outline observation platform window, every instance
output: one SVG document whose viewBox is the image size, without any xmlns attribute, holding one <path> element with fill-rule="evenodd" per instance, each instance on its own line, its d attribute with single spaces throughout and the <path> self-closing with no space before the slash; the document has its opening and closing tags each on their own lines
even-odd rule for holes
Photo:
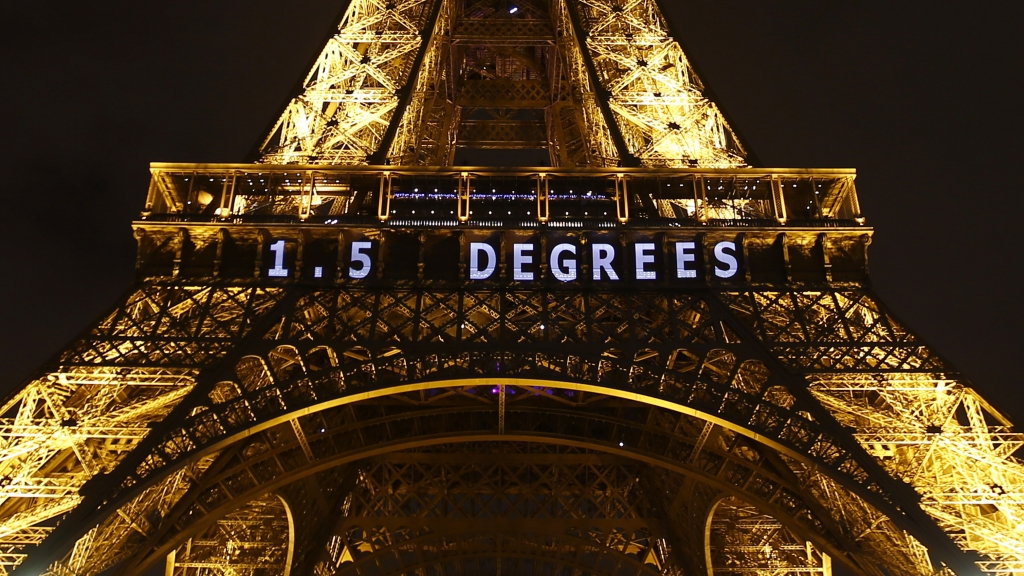
<svg viewBox="0 0 1024 576">
<path fill-rule="evenodd" d="M 770 179 L 756 178 L 752 179 L 738 178 L 702 178 L 703 192 L 698 197 L 703 199 L 703 219 L 712 221 L 729 220 L 747 220 L 771 222 L 775 217 L 772 202 L 772 184 Z"/>
<path fill-rule="evenodd" d="M 573 177 L 568 178 L 551 178 L 550 183 L 549 200 L 551 219 L 569 219 L 598 220 L 616 217 L 615 192 L 614 181 L 605 177 Z"/>
<path fill-rule="evenodd" d="M 471 185 L 470 213 L 473 220 L 528 220 L 535 221 L 537 217 L 537 191 L 539 178 L 526 176 L 482 176 L 472 178 Z"/>
<path fill-rule="evenodd" d="M 389 217 L 402 219 L 455 221 L 458 195 L 458 179 L 448 176 L 417 176 L 399 175 L 392 178 L 391 189 L 392 196 Z"/>
</svg>

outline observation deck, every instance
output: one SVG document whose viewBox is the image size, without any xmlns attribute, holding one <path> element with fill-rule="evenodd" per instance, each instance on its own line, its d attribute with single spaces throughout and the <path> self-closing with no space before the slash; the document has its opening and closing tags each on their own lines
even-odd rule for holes
<svg viewBox="0 0 1024 576">
<path fill-rule="evenodd" d="M 734 245 L 742 274 L 728 280 L 758 283 L 818 282 L 861 282 L 866 276 L 870 231 L 860 213 L 852 169 L 778 169 L 626 168 L 566 169 L 539 167 L 475 167 L 319 166 L 243 164 L 156 164 L 151 167 L 152 177 L 145 208 L 135 227 L 140 246 L 138 268 L 142 277 L 204 277 L 241 280 L 343 282 L 352 257 L 342 245 L 371 241 L 376 279 L 390 281 L 455 281 L 466 278 L 467 244 L 492 242 L 500 273 L 505 274 L 513 243 L 537 242 L 538 251 L 549 250 L 548 244 L 571 242 L 582 255 L 588 242 L 656 243 L 657 262 L 651 265 L 671 277 L 670 264 L 679 241 L 699 243 L 697 266 L 714 278 L 713 242 L 728 241 Z M 268 263 L 275 258 L 296 262 L 269 272 Z M 537 262 L 540 277 L 549 267 L 546 255 Z M 281 255 L 269 248 L 283 239 Z M 624 255 L 621 265 L 631 269 L 635 264 Z M 315 277 L 304 266 L 315 261 Z"/>
<path fill-rule="evenodd" d="M 392 226 L 533 228 L 541 226 L 573 228 L 635 226 L 726 226 L 855 227 L 863 224 L 851 169 L 686 169 L 618 168 L 591 169 L 460 167 L 436 168 L 376 166 L 325 167 L 317 166 L 230 164 L 155 164 L 151 166 L 152 178 L 143 219 L 153 221 L 236 223 L 386 224 Z"/>
</svg>

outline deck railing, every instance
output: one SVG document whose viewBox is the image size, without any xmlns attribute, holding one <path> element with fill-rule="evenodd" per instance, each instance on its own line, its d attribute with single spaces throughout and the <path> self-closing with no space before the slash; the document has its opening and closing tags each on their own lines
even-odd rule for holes
<svg viewBox="0 0 1024 576">
<path fill-rule="evenodd" d="M 555 227 L 638 225 L 665 226 L 798 226 L 827 227 L 863 225 L 852 170 L 763 169 L 755 168 L 714 170 L 700 169 L 613 168 L 589 169 L 461 167 L 437 168 L 374 166 L 281 166 L 242 164 L 153 164 L 151 184 L 142 219 L 163 221 L 196 222 L 360 224 L 383 223 L 399 226 L 505 226 L 530 227 L 543 224 Z"/>
</svg>

